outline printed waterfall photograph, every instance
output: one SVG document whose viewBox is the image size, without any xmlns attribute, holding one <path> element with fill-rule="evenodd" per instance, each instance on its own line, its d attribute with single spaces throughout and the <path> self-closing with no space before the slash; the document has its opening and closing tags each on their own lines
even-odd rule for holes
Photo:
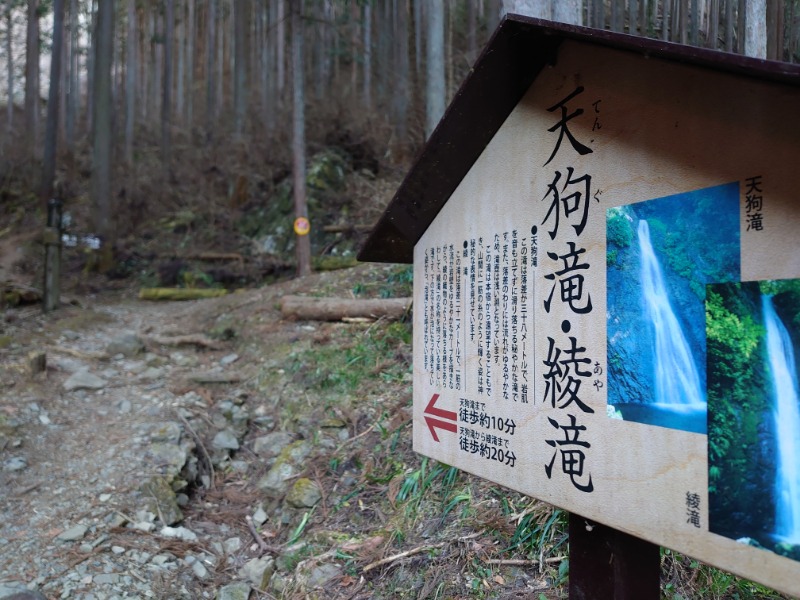
<svg viewBox="0 0 800 600">
<path fill-rule="evenodd" d="M 606 215 L 607 255 L 608 417 L 702 434 L 707 432 L 705 295 L 707 284 L 739 281 L 740 275 L 739 183 L 727 184 L 609 209 Z"/>
<path fill-rule="evenodd" d="M 800 561 L 800 394 L 798 390 L 798 374 L 800 354 L 800 279 L 708 285 L 706 303 L 707 323 L 709 506 L 710 531 Z"/>
</svg>

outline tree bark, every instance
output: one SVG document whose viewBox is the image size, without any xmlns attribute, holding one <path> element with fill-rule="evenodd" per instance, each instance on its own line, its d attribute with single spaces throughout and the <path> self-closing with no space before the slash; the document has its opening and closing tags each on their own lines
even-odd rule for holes
<svg viewBox="0 0 800 600">
<path fill-rule="evenodd" d="M 363 25 L 362 29 L 363 33 L 363 81 L 362 95 L 364 107 L 368 110 L 372 107 L 372 100 L 371 96 L 372 86 L 371 76 L 372 72 L 372 12 L 370 3 L 363 4 Z"/>
<path fill-rule="evenodd" d="M 37 138 L 39 119 L 40 102 L 39 93 L 40 89 L 39 82 L 39 33 L 38 0 L 28 0 L 27 9 L 28 20 L 27 25 L 26 48 L 26 71 L 25 100 L 26 138 L 26 150 L 30 156 L 34 155 Z"/>
<path fill-rule="evenodd" d="M 127 42 L 126 57 L 127 61 L 126 76 L 126 112 L 125 135 L 125 158 L 128 165 L 133 163 L 133 151 L 135 116 L 136 80 L 136 0 L 128 0 L 127 15 Z"/>
<path fill-rule="evenodd" d="M 284 296 L 281 301 L 281 311 L 284 318 L 304 320 L 337 321 L 345 319 L 376 319 L 380 318 L 395 319 L 403 318 L 411 310 L 412 298 L 364 299 L 320 298 L 297 296 Z"/>
<path fill-rule="evenodd" d="M 583 25 L 582 1 L 578 0 L 555 0 L 552 10 L 552 17 L 554 21 L 576 25 Z M 635 30 L 635 16 L 630 22 L 632 31 Z"/>
<path fill-rule="evenodd" d="M 444 113 L 445 107 L 445 79 L 444 56 L 444 0 L 427 0 L 426 9 L 427 32 L 426 41 L 427 74 L 426 97 L 426 138 L 430 137 Z"/>
<path fill-rule="evenodd" d="M 164 27 L 163 72 L 161 116 L 161 139 L 162 165 L 165 172 L 169 172 L 171 159 L 172 102 L 173 70 L 172 58 L 173 54 L 174 30 L 174 0 L 166 0 L 165 13 L 164 17 L 165 21 Z"/>
<path fill-rule="evenodd" d="M 745 36 L 744 53 L 748 56 L 765 59 L 767 56 L 767 44 L 766 19 L 767 13 L 765 0 L 750 0 L 744 3 L 746 7 L 745 24 Z"/>
<path fill-rule="evenodd" d="M 303 43 L 302 0 L 291 0 L 292 30 L 292 71 L 293 105 L 292 149 L 293 161 L 293 187 L 295 218 L 308 218 L 306 194 L 306 159 L 305 136 L 305 116 L 304 111 L 305 105 L 303 73 Z M 302 277 L 311 273 L 311 252 L 309 235 L 296 235 L 296 246 L 297 274 Z"/>
<path fill-rule="evenodd" d="M 247 109 L 247 80 L 248 38 L 248 4 L 246 0 L 235 0 L 234 5 L 234 37 L 235 53 L 234 76 L 234 99 L 235 135 L 240 140 L 244 132 Z"/>
<path fill-rule="evenodd" d="M 97 25 L 93 48 L 95 73 L 93 79 L 93 118 L 92 171 L 90 185 L 94 227 L 102 242 L 98 267 L 100 272 L 107 272 L 113 265 L 113 228 L 111 218 L 111 151 L 112 147 L 111 130 L 111 70 L 113 47 L 113 0 L 100 0 L 97 13 Z"/>
<path fill-rule="evenodd" d="M 49 200 L 53 197 L 58 139 L 58 124 L 63 44 L 64 14 L 64 0 L 55 0 L 53 7 L 53 40 L 51 58 L 47 113 L 41 185 L 39 195 L 42 206 L 46 207 Z"/>
<path fill-rule="evenodd" d="M 215 46 L 216 22 L 216 8 L 217 0 L 209 0 L 208 5 L 207 30 L 206 65 L 206 130 L 207 139 L 211 139 L 214 130 L 215 102 L 215 92 L 216 88 L 215 77 L 215 64 L 216 50 Z"/>
<path fill-rule="evenodd" d="M 6 2 L 6 22 L 7 26 L 6 33 L 7 78 L 7 88 L 8 92 L 7 109 L 7 124 L 9 138 L 13 130 L 13 122 L 14 104 L 13 100 L 14 80 L 14 72 L 13 49 L 12 43 L 13 35 L 13 27 L 12 2 Z"/>
</svg>

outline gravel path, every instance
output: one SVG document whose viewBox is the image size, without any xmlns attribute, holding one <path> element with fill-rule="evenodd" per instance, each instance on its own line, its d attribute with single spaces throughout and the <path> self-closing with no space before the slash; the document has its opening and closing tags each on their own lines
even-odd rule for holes
<svg viewBox="0 0 800 600">
<path fill-rule="evenodd" d="M 49 598 L 91 599 L 212 597 L 211 592 L 192 591 L 194 584 L 208 578 L 225 554 L 219 543 L 204 545 L 201 531 L 198 540 L 168 538 L 158 515 L 151 513 L 141 485 L 164 471 L 164 454 L 152 450 L 170 443 L 192 449 L 180 440 L 179 411 L 204 402 L 196 393 L 175 394 L 171 391 L 188 371 L 219 363 L 218 353 L 196 353 L 194 346 L 159 350 L 162 354 L 136 353 L 124 346 L 137 341 L 130 333 L 179 327 L 186 305 L 174 304 L 83 308 L 68 308 L 45 318 L 32 310 L 15 312 L 16 319 L 1 330 L 0 371 L 0 523 L 0 599 L 22 589 L 37 590 Z M 31 375 L 30 354 L 46 351 L 48 369 L 42 373 Z M 185 504 L 188 497 L 178 494 L 179 503 Z"/>
</svg>

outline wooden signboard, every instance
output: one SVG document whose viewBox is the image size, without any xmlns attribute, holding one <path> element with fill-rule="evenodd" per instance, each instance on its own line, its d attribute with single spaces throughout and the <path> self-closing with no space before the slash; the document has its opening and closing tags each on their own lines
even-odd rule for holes
<svg viewBox="0 0 800 600">
<path fill-rule="evenodd" d="M 800 595 L 800 265 L 800 87 L 794 84 L 631 51 L 570 32 L 551 55 L 552 64 L 540 70 L 414 243 L 414 448 L 420 453 L 618 529 L 794 595 Z"/>
</svg>

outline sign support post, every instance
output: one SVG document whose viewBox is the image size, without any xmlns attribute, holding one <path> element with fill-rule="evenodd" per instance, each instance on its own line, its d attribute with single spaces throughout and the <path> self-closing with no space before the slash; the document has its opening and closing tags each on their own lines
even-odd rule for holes
<svg viewBox="0 0 800 600">
<path fill-rule="evenodd" d="M 659 546 L 606 526 L 592 522 L 571 512 L 569 518 L 569 564 L 569 600 L 658 600 L 660 596 L 660 551 Z"/>
</svg>

